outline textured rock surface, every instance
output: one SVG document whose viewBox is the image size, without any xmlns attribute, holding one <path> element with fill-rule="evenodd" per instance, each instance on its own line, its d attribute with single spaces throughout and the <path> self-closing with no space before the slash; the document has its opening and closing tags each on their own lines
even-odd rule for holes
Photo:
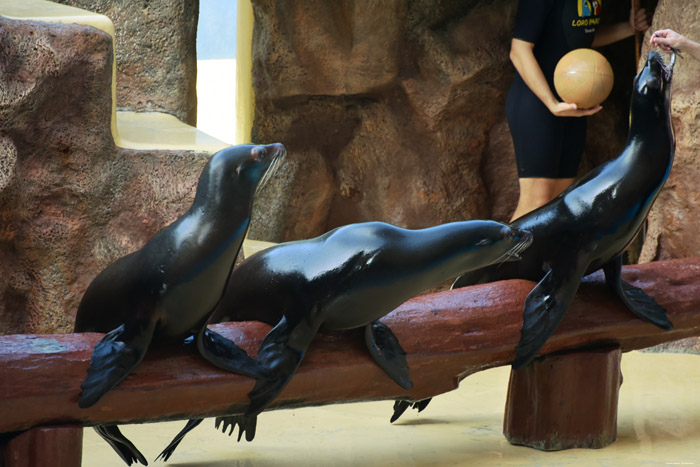
<svg viewBox="0 0 700 467">
<path fill-rule="evenodd" d="M 693 256 L 700 255 L 700 236 L 696 233 L 700 222 L 700 193 L 698 189 L 698 180 L 700 176 L 700 134 L 697 129 L 700 124 L 700 87 L 697 82 L 700 71 L 700 63 L 687 55 L 684 59 L 678 59 L 675 68 L 672 91 L 672 115 L 676 138 L 676 150 L 674 164 L 664 189 L 653 207 L 649 217 L 649 231 L 642 257 L 642 261 Z M 679 0 L 661 0 L 658 5 L 651 30 L 671 28 L 690 38 L 700 41 L 700 9 L 687 6 L 687 2 Z M 650 31 L 645 37 L 644 55 L 649 49 Z"/>
<path fill-rule="evenodd" d="M 188 124 L 195 125 L 197 105 L 196 90 L 196 40 L 199 0 L 56 0 L 57 2 L 106 15 L 113 21 L 116 33 L 117 89 L 117 108 L 140 111 L 160 111 L 172 114 Z"/>
<path fill-rule="evenodd" d="M 414 229 L 449 221 L 477 218 L 509 219 L 517 201 L 518 188 L 512 145 L 504 114 L 505 98 L 514 72 L 508 57 L 517 2 L 506 1 L 396 0 L 386 2 L 254 0 L 255 26 L 253 42 L 254 80 L 256 100 L 253 140 L 281 139 L 290 148 L 285 180 L 270 186 L 262 198 L 269 214 L 264 222 L 253 222 L 251 237 L 279 242 L 318 235 L 333 227 L 357 221 L 382 220 Z M 631 40 L 606 51 L 619 78 L 604 111 L 590 119 L 589 144 L 582 171 L 616 155 L 626 140 L 628 89 L 635 63 Z"/>
<path fill-rule="evenodd" d="M 0 120 L 0 333 L 70 331 L 79 300 L 93 277 L 111 261 L 138 248 L 155 233 L 185 210 L 192 200 L 197 177 L 207 159 L 207 155 L 123 150 L 114 146 L 110 130 L 111 39 L 107 34 L 87 26 L 38 23 L 0 18 Z"/>
</svg>

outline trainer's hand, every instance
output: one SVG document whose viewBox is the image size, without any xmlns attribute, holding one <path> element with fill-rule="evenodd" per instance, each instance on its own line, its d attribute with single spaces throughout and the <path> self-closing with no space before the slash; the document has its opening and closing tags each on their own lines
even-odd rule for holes
<svg viewBox="0 0 700 467">
<path fill-rule="evenodd" d="M 553 106 L 549 109 L 555 116 L 562 117 L 580 117 L 593 115 L 602 109 L 602 106 L 600 105 L 587 109 L 579 109 L 576 104 L 572 104 L 563 102 L 559 102 Z"/>
</svg>

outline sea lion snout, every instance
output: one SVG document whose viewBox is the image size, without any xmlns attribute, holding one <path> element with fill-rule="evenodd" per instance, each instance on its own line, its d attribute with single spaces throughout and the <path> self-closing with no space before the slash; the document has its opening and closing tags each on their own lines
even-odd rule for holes
<svg viewBox="0 0 700 467">
<path fill-rule="evenodd" d="M 637 92 L 642 95 L 648 95 L 654 91 L 662 91 L 667 84 L 671 82 L 674 60 L 675 56 L 671 59 L 671 63 L 667 68 L 661 55 L 655 51 L 650 51 L 644 68 L 639 74 L 637 78 L 636 87 Z"/>
<path fill-rule="evenodd" d="M 514 243 L 514 246 L 506 253 L 507 261 L 517 261 L 521 259 L 520 254 L 528 248 L 533 243 L 533 234 L 529 231 L 510 226 L 503 229 L 503 238 L 507 241 Z"/>
</svg>

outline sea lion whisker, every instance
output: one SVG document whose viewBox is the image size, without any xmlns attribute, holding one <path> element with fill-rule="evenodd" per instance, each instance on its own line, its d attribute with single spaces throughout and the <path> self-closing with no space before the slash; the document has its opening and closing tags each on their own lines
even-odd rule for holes
<svg viewBox="0 0 700 467">
<path fill-rule="evenodd" d="M 280 153 L 274 159 L 271 163 L 260 182 L 259 182 L 255 191 L 256 197 L 258 194 L 267 183 L 277 169 L 282 158 Z"/>
</svg>

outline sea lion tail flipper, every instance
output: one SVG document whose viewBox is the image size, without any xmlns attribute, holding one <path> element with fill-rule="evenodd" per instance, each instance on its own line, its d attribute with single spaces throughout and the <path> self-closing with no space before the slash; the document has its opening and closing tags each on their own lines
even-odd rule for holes
<svg viewBox="0 0 700 467">
<path fill-rule="evenodd" d="M 396 400 L 394 404 L 394 413 L 390 419 L 390 423 L 392 423 L 399 419 L 404 412 L 410 407 L 416 410 L 420 413 L 425 409 L 432 399 L 430 398 L 414 402 L 402 400 Z"/>
<path fill-rule="evenodd" d="M 236 426 L 240 427 L 237 440 L 239 443 L 243 435 L 245 432 L 245 439 L 249 442 L 253 440 L 256 434 L 257 416 L 237 415 L 233 416 L 218 417 L 217 416 L 215 426 L 218 430 L 223 423 L 222 430 L 225 434 L 227 430 L 229 431 L 228 435 L 231 436 Z"/>
<path fill-rule="evenodd" d="M 376 321 L 365 326 L 365 342 L 368 350 L 372 358 L 385 373 L 395 382 L 404 389 L 411 389 L 413 384 L 409 376 L 409 367 L 406 358 L 406 354 L 398 340 L 389 327 Z"/>
<path fill-rule="evenodd" d="M 262 378 L 264 373 L 257 361 L 252 358 L 232 341 L 204 326 L 197 336 L 197 344 L 200 354 L 208 361 L 217 367 L 224 370 L 254 378 Z"/>
<path fill-rule="evenodd" d="M 291 379 L 301 362 L 307 349 L 317 332 L 319 326 L 314 326 L 304 319 L 292 324 L 283 316 L 279 323 L 271 330 L 261 343 L 258 352 L 258 362 L 265 373 L 262 377 L 256 379 L 256 385 L 249 394 L 251 402 L 245 414 L 247 416 L 254 416 L 262 412 L 283 389 Z M 311 315 L 317 314 L 312 311 Z"/>
<path fill-rule="evenodd" d="M 574 297 L 585 271 L 585 267 L 580 267 L 572 270 L 569 266 L 569 269 L 550 269 L 544 277 L 532 290 L 526 298 L 523 315 L 523 324 L 521 330 L 521 338 L 516 348 L 516 356 L 512 366 L 516 370 L 528 363 L 534 358 L 561 321 Z"/>
<path fill-rule="evenodd" d="M 189 419 L 184 428 L 178 433 L 164 450 L 156 457 L 155 461 L 162 459 L 163 462 L 165 462 L 169 459 L 184 437 L 187 433 L 199 425 L 202 421 L 202 419 Z"/>
<path fill-rule="evenodd" d="M 621 274 L 622 260 L 622 256 L 618 256 L 603 267 L 607 284 L 610 288 L 622 301 L 631 312 L 640 317 L 665 330 L 670 330 L 674 327 L 667 316 L 666 310 L 657 303 L 654 298 L 645 293 L 643 290 L 622 280 Z"/>
<path fill-rule="evenodd" d="M 135 462 L 139 462 L 144 465 L 148 465 L 147 461 L 140 451 L 121 433 L 117 425 L 98 425 L 93 427 L 98 434 L 106 441 L 129 466 Z"/>
<path fill-rule="evenodd" d="M 78 403 L 81 408 L 86 408 L 95 404 L 102 396 L 125 378 L 142 360 L 150 342 L 155 326 L 155 322 L 144 328 L 133 326 L 139 328 L 136 332 L 128 328 L 123 324 L 106 334 L 103 338 L 95 347 L 93 351 L 85 380 L 81 385 L 82 392 Z"/>
</svg>

